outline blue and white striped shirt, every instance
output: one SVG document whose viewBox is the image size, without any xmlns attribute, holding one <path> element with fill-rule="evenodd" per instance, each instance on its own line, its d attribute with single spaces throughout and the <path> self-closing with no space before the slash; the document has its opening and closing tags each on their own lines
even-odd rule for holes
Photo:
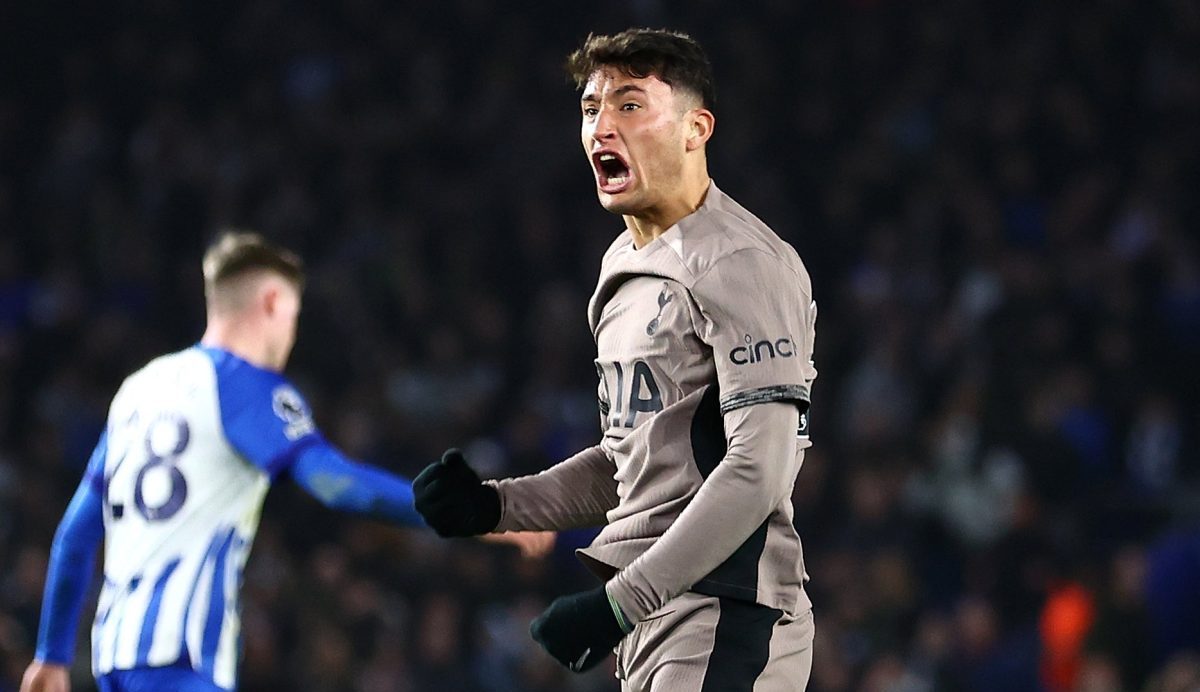
<svg viewBox="0 0 1200 692">
<path fill-rule="evenodd" d="M 104 581 L 91 634 L 93 673 L 177 665 L 193 668 L 222 688 L 235 688 L 240 647 L 239 594 L 243 569 L 258 527 L 263 501 L 273 480 L 285 471 L 328 506 L 413 526 L 423 524 L 413 509 L 409 482 L 376 469 L 347 460 L 320 437 L 304 399 L 280 374 L 256 367 L 224 350 L 199 346 L 158 358 L 126 379 L 113 400 L 106 428 L 56 536 L 46 588 L 37 656 L 40 661 L 69 662 L 80 610 L 101 532 L 105 543 Z"/>
</svg>

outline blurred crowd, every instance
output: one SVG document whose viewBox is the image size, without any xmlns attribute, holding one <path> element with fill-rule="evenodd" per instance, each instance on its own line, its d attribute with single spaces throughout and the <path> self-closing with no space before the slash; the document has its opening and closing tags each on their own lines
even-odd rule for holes
<svg viewBox="0 0 1200 692">
<path fill-rule="evenodd" d="M 0 25 L 0 691 L 13 689 L 33 651 L 49 544 L 122 378 L 155 355 L 193 344 L 204 327 L 199 255 L 220 226 L 251 227 L 303 253 L 310 271 L 299 342 L 288 371 L 309 398 L 325 435 L 353 455 L 410 476 L 454 444 L 490 477 L 535 472 L 598 439 L 594 355 L 584 313 L 603 250 L 622 225 L 599 208 L 578 138 L 577 98 L 560 65 L 585 34 L 642 25 L 687 29 L 708 47 L 719 91 L 709 166 L 718 184 L 794 244 L 809 267 L 819 308 L 813 438 L 794 496 L 818 627 L 811 691 L 1178 692 L 1200 689 L 1200 10 L 1192 0 L 976 3 L 849 0 L 828 3 L 631 0 L 603 4 L 482 1 L 149 3 L 21 3 Z M 553 597 L 593 584 L 571 554 L 591 533 L 562 534 L 552 556 L 528 560 L 505 548 L 337 516 L 284 482 L 271 493 L 245 580 L 243 691 L 342 692 L 598 692 L 618 689 L 610 670 L 569 676 L 529 641 L 526 625 Z M 87 638 L 81 629 L 75 689 L 89 690 Z"/>
</svg>

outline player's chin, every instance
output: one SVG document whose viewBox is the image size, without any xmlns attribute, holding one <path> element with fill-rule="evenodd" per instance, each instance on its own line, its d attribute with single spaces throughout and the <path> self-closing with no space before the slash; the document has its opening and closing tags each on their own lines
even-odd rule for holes
<svg viewBox="0 0 1200 692">
<path fill-rule="evenodd" d="M 621 215 L 630 214 L 635 210 L 636 205 L 632 195 L 625 191 L 618 193 L 609 193 L 602 190 L 597 190 L 598 199 L 602 208 L 611 213 Z"/>
</svg>

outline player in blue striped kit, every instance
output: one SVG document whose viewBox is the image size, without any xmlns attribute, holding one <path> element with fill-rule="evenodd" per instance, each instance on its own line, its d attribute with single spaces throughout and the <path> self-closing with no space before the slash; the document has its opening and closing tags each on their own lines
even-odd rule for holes
<svg viewBox="0 0 1200 692">
<path fill-rule="evenodd" d="M 328 507 L 406 526 L 424 526 L 413 508 L 409 481 L 347 458 L 320 436 L 305 400 L 281 373 L 294 344 L 304 274 L 298 257 L 249 233 L 226 233 L 204 255 L 208 327 L 199 345 L 156 359 L 126 379 L 113 399 L 106 427 L 55 536 L 46 583 L 36 657 L 24 675 L 21 692 L 67 692 L 80 611 L 93 574 L 96 550 L 104 539 L 104 581 L 92 630 L 92 669 L 102 692 L 153 690 L 208 691 L 235 688 L 240 645 L 239 596 L 241 577 L 268 489 L 279 477 L 288 476 Z M 509 536 L 508 541 L 520 544 L 530 538 Z"/>
</svg>

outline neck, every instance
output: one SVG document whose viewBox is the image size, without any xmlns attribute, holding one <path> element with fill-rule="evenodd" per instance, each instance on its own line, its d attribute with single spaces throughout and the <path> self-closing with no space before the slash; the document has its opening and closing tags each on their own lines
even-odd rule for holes
<svg viewBox="0 0 1200 692">
<path fill-rule="evenodd" d="M 209 314 L 207 329 L 201 339 L 201 344 L 225 350 L 258 367 L 278 372 L 280 370 L 272 353 L 267 340 L 261 330 L 249 320 L 217 316 Z"/>
<path fill-rule="evenodd" d="M 695 212 L 704 202 L 711 182 L 706 171 L 700 171 L 697 175 L 686 177 L 679 193 L 665 200 L 660 204 L 632 215 L 625 215 L 624 220 L 632 235 L 635 248 L 640 249 L 650 243 L 684 218 Z"/>
</svg>

